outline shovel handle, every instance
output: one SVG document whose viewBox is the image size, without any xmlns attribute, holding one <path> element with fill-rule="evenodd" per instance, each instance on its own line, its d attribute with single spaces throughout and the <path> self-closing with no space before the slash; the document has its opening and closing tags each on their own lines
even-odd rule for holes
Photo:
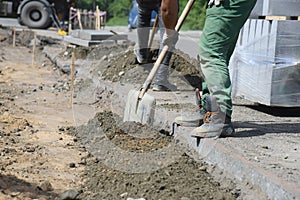
<svg viewBox="0 0 300 200">
<path fill-rule="evenodd" d="M 158 14 L 157 14 L 153 25 L 149 41 L 148 46 L 149 50 L 152 46 L 153 40 L 156 30 L 156 28 L 158 24 L 159 18 Z"/>
<path fill-rule="evenodd" d="M 184 21 L 188 15 L 188 14 L 190 11 L 195 1 L 196 0 L 189 0 L 182 13 L 176 25 L 175 29 L 177 32 L 181 29 L 181 25 L 182 26 Z"/>
<path fill-rule="evenodd" d="M 154 78 L 160 66 L 168 51 L 169 47 L 166 45 L 165 45 L 162 50 L 152 69 L 149 74 L 145 82 L 142 87 L 139 95 L 139 99 L 143 98 L 144 95 L 150 87 L 150 85 Z M 178 32 L 192 7 L 195 1 L 196 0 L 189 0 L 182 13 L 176 25 L 175 30 Z"/>
</svg>

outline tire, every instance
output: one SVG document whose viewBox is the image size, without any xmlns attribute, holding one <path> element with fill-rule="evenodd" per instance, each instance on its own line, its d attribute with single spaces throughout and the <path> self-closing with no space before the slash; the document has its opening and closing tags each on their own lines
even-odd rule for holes
<svg viewBox="0 0 300 200">
<path fill-rule="evenodd" d="M 27 3 L 22 7 L 20 16 L 20 20 L 24 25 L 29 27 L 30 28 L 45 29 L 49 28 L 52 22 L 51 18 L 50 20 L 50 15 L 47 10 L 45 5 L 41 2 L 37 1 L 31 1 Z"/>
<path fill-rule="evenodd" d="M 23 26 L 24 24 L 21 19 L 21 17 L 18 17 L 17 19 L 19 24 Z"/>
</svg>

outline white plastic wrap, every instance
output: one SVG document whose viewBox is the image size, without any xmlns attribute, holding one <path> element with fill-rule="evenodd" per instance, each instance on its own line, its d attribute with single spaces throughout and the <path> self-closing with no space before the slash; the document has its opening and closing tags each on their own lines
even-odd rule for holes
<svg viewBox="0 0 300 200">
<path fill-rule="evenodd" d="M 300 16 L 300 0 L 257 0 L 257 2 L 250 16 L 252 18 L 256 18 L 259 16 Z"/>
<path fill-rule="evenodd" d="M 300 21 L 294 20 L 270 20 L 249 19 L 246 23 L 241 31 L 234 54 L 230 63 L 230 70 L 233 88 L 233 96 L 241 96 L 252 101 L 271 106 L 297 107 L 300 106 Z"/>
</svg>

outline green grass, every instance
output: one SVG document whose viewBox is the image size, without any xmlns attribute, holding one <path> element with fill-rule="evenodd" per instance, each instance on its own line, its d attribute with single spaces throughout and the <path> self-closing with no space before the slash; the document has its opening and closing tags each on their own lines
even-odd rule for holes
<svg viewBox="0 0 300 200">
<path fill-rule="evenodd" d="M 125 18 L 112 18 L 108 20 L 110 21 L 107 21 L 106 25 L 109 26 L 126 26 L 128 25 L 128 21 L 127 17 L 123 17 Z M 182 28 L 181 26 L 181 30 L 201 30 L 202 27 L 197 23 L 193 23 L 189 22 L 191 23 L 183 23 Z"/>
<path fill-rule="evenodd" d="M 128 24 L 128 19 L 126 18 L 112 18 L 105 24 L 108 26 L 127 26 Z"/>
</svg>

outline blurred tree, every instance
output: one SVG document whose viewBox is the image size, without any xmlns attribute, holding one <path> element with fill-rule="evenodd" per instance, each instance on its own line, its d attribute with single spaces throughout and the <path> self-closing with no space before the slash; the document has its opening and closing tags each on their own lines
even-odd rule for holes
<svg viewBox="0 0 300 200">
<path fill-rule="evenodd" d="M 108 11 L 110 12 L 113 17 L 121 18 L 128 17 L 128 10 L 130 9 L 131 5 L 131 1 L 129 0 L 114 0 L 114 3 L 109 5 Z"/>
<path fill-rule="evenodd" d="M 123 25 L 127 23 L 128 15 L 128 11 L 130 10 L 131 6 L 133 0 L 77 0 L 77 7 L 81 9 L 95 10 L 95 6 L 99 6 L 100 10 L 107 11 L 107 20 L 118 24 L 114 25 Z M 204 24 L 205 18 L 205 11 L 207 0 L 196 0 L 193 7 L 184 23 L 183 28 L 187 30 L 187 29 L 196 30 L 202 29 Z M 188 0 L 180 0 L 180 12 L 182 12 Z"/>
<path fill-rule="evenodd" d="M 107 10 L 108 4 L 108 0 L 77 0 L 77 7 L 81 9 L 95 10 L 97 5 L 99 6 L 101 10 Z M 110 0 L 110 2 L 112 2 L 115 0 Z"/>
<path fill-rule="evenodd" d="M 107 20 L 108 20 L 115 17 L 118 18 L 122 18 L 127 17 L 128 13 L 128 11 L 130 8 L 132 1 L 130 0 L 78 0 L 77 3 L 77 7 L 81 9 L 95 10 L 98 5 L 101 11 L 107 11 Z"/>
<path fill-rule="evenodd" d="M 77 7 L 81 9 L 86 9 L 90 10 L 94 8 L 92 7 L 93 5 L 93 1 L 96 1 L 94 0 L 77 0 Z"/>
<path fill-rule="evenodd" d="M 184 23 L 183 28 L 186 29 L 196 30 L 200 30 L 204 27 L 206 8 L 207 0 L 196 0 Z M 180 13 L 183 11 L 188 1 L 189 0 L 180 0 Z"/>
</svg>

